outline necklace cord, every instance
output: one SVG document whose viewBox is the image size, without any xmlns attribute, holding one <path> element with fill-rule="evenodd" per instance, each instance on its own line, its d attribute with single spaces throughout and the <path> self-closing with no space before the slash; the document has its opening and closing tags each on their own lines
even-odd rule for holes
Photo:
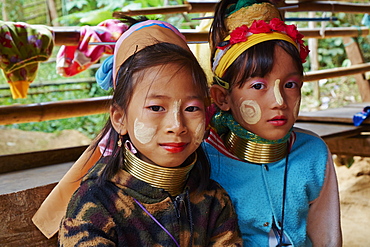
<svg viewBox="0 0 370 247">
<path fill-rule="evenodd" d="M 279 238 L 280 238 L 277 247 L 284 246 L 282 242 L 283 242 L 284 228 L 285 207 L 286 196 L 287 182 L 287 173 L 288 169 L 287 169 L 289 157 L 289 141 L 288 143 L 288 152 L 286 156 L 285 168 L 284 172 L 284 176 L 283 193 L 282 211 L 281 233 L 280 231 Z"/>
<path fill-rule="evenodd" d="M 180 247 L 179 243 L 176 240 L 170 232 L 156 219 L 153 215 L 149 213 L 147 209 L 138 201 L 134 198 L 133 198 L 134 200 L 143 210 L 145 212 L 153 219 L 153 221 L 159 225 L 172 239 L 175 243 L 177 247 Z"/>
</svg>

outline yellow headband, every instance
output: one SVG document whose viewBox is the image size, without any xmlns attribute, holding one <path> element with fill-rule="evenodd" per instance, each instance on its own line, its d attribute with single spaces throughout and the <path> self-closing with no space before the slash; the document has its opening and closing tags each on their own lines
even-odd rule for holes
<svg viewBox="0 0 370 247">
<path fill-rule="evenodd" d="M 291 43 L 298 49 L 298 45 L 287 35 L 282 33 L 276 32 L 269 33 L 262 33 L 254 34 L 248 37 L 248 39 L 244 42 L 237 43 L 232 45 L 231 47 L 226 50 L 217 50 L 215 57 L 215 61 L 213 67 L 214 74 L 218 77 L 222 77 L 229 66 L 245 51 L 256 44 L 271 40 L 283 40 Z M 230 39 L 230 35 L 225 38 L 225 42 Z"/>
</svg>

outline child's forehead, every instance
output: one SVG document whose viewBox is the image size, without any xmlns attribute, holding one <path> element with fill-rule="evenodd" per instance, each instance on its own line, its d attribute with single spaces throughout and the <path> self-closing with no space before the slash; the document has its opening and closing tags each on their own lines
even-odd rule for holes
<svg viewBox="0 0 370 247">
<path fill-rule="evenodd" d="M 196 83 L 189 68 L 181 66 L 177 64 L 168 64 L 164 65 L 156 66 L 147 68 L 140 72 L 136 74 L 136 89 L 146 93 L 146 95 L 168 96 L 173 95 L 184 95 L 182 96 L 191 95 L 190 97 L 194 97 L 203 94 L 201 88 L 200 83 Z"/>
</svg>

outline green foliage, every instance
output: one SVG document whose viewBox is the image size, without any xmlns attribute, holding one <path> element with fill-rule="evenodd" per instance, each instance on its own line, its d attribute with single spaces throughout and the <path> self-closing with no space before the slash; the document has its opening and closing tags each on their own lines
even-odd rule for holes
<svg viewBox="0 0 370 247">
<path fill-rule="evenodd" d="M 80 20 L 80 24 L 83 25 L 96 25 L 100 23 L 105 20 L 113 18 L 112 17 L 112 12 L 111 10 L 103 9 L 97 9 L 99 10 L 94 10 L 87 13 L 89 13 L 88 15 L 84 15 Z"/>
<path fill-rule="evenodd" d="M 163 0 L 118 0 L 114 1 L 104 0 L 79 0 L 77 1 L 69 1 L 66 7 L 69 14 L 64 16 L 57 19 L 57 21 L 63 25 L 71 26 L 74 25 L 96 25 L 105 20 L 112 18 L 112 11 L 123 11 L 129 9 L 137 9 L 149 7 L 155 7 L 163 5 Z"/>
</svg>

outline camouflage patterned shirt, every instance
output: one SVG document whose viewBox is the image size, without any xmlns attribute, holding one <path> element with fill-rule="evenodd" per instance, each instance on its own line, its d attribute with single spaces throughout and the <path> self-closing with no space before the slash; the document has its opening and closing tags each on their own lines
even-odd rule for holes
<svg viewBox="0 0 370 247">
<path fill-rule="evenodd" d="M 219 184 L 211 180 L 206 191 L 195 193 L 196 185 L 190 176 L 183 194 L 171 198 L 168 192 L 162 189 L 155 188 L 144 182 L 135 178 L 122 169 L 111 180 L 106 182 L 101 186 L 96 181 L 105 164 L 97 164 L 83 179 L 79 188 L 74 194 L 70 202 L 65 216 L 61 223 L 59 234 L 59 246 L 172 246 L 176 246 L 175 242 L 170 235 L 182 246 L 241 246 L 242 242 L 237 222 L 237 218 L 230 199 L 225 190 L 221 188 Z M 168 232 L 163 229 L 140 206 L 141 204 Z"/>
</svg>

